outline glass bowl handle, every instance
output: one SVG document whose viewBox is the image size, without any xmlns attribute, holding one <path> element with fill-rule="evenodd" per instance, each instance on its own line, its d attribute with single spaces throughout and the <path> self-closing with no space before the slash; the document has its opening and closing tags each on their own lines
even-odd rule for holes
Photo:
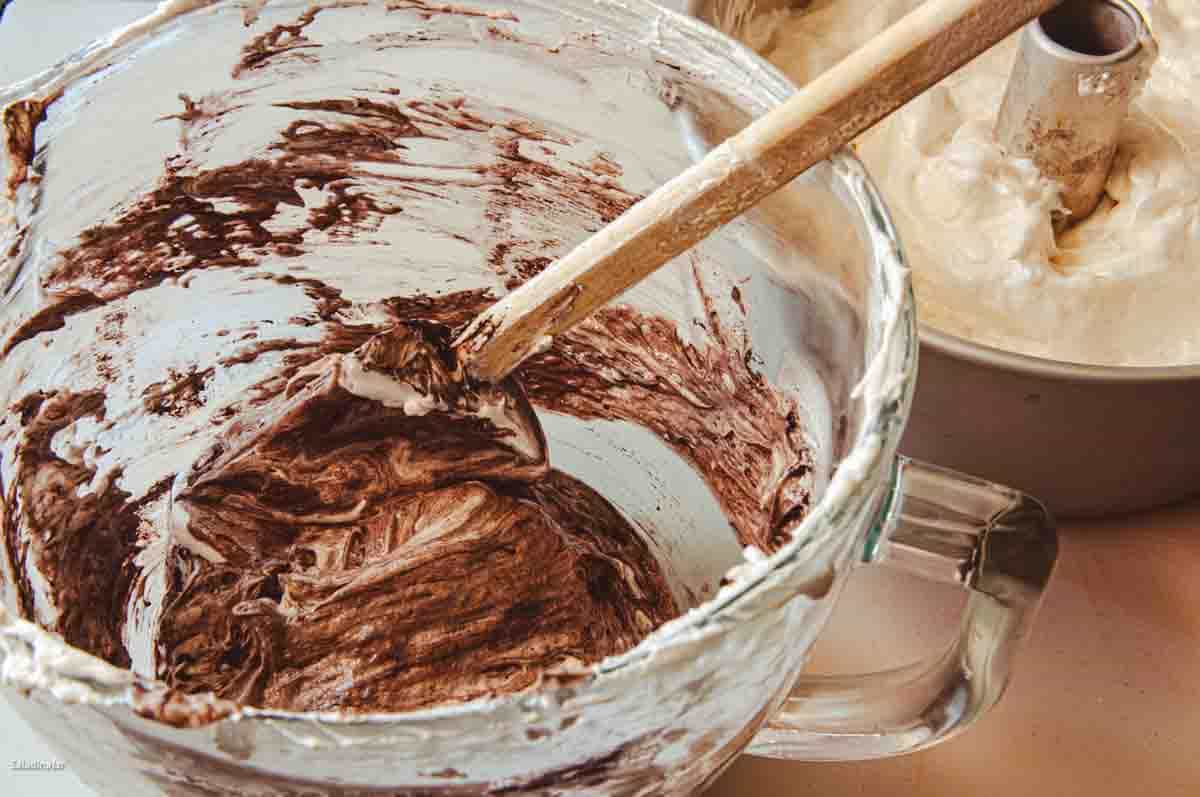
<svg viewBox="0 0 1200 797">
<path fill-rule="evenodd" d="M 1014 653 L 1028 631 L 1051 574 L 1057 555 L 1057 538 L 1051 516 L 1037 501 L 1017 491 L 900 457 L 895 482 L 879 528 L 865 550 L 864 561 L 912 573 L 934 581 L 959 584 L 970 592 L 957 639 L 946 649 L 916 663 L 890 671 L 848 676 L 802 676 L 777 714 L 762 729 L 747 750 L 753 755 L 802 760 L 864 760 L 913 752 L 943 741 L 968 727 L 995 705 L 1009 682 Z"/>
</svg>

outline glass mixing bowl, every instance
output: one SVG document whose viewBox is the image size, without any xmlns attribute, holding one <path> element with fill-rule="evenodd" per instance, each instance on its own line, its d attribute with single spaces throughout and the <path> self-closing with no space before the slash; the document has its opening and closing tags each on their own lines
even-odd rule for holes
<svg viewBox="0 0 1200 797">
<path fill-rule="evenodd" d="M 790 513 L 785 537 L 745 548 L 708 486 L 672 446 L 670 428 L 539 410 L 556 467 L 593 485 L 647 538 L 686 611 L 627 653 L 516 694 L 403 714 L 290 713 L 175 691 L 155 679 L 151 616 L 134 607 L 122 641 L 131 664 L 118 668 L 60 634 L 63 615 L 88 610 L 38 597 L 37 547 L 21 524 L 15 492 L 6 489 L 0 580 L 0 674 L 5 694 L 84 780 L 106 794 L 683 794 L 703 788 L 741 751 L 809 759 L 867 758 L 919 749 L 966 727 L 997 701 L 1056 559 L 1053 525 L 1038 503 L 1019 493 L 896 457 L 914 386 L 917 343 L 909 278 L 889 219 L 860 163 L 846 152 L 826 162 L 623 297 L 620 305 L 673 328 L 691 358 L 731 353 L 793 403 L 811 453 L 806 510 Z M 700 23 L 645 2 L 349 0 L 322 3 L 176 0 L 30 81 L 0 91 L 6 124 L 0 320 L 3 405 L 15 408 L 32 391 L 91 390 L 108 404 L 108 420 L 139 416 L 145 386 L 189 358 L 237 353 L 227 334 L 237 323 L 306 335 L 296 319 L 334 288 L 352 305 L 386 297 L 504 290 L 570 248 L 789 93 L 787 81 L 748 51 Z M 929 659 L 898 670 L 845 677 L 800 677 L 805 660 L 853 566 L 878 562 L 963 586 L 971 592 L 958 641 Z M 103 485 L 136 494 L 188 456 L 207 418 L 186 407 L 130 434 L 81 458 L 124 457 Z M 248 388 L 235 358 L 204 388 L 208 402 Z M 65 558 L 96 552 L 84 529 L 65 524 L 54 548 Z M 9 423 L 0 442 L 0 475 L 11 485 L 23 443 Z M 114 600 L 119 574 L 99 572 L 91 600 Z M 141 337 L 132 342 L 105 334 L 114 314 Z M 717 438 L 708 453 L 736 465 L 737 449 Z M 636 362 L 593 362 L 598 373 L 625 374 Z M 107 357 L 125 357 L 132 377 L 117 380 Z M 329 143 L 356 125 L 355 150 Z M 264 348 L 263 369 L 282 362 Z"/>
</svg>

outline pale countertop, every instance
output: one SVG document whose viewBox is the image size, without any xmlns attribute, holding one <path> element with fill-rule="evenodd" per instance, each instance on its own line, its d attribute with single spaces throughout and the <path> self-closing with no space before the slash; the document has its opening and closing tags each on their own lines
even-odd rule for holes
<svg viewBox="0 0 1200 797">
<path fill-rule="evenodd" d="M 1018 660 L 1012 686 L 998 707 L 972 730 L 936 748 L 904 758 L 854 764 L 808 764 L 741 758 L 708 796 L 748 795 L 846 797 L 853 795 L 905 795 L 909 797 L 1173 797 L 1200 793 L 1200 502 L 1120 519 L 1061 524 L 1061 559 L 1032 634 Z M 949 634 L 953 623 L 939 608 L 947 594 L 943 590 L 865 570 L 856 573 L 833 618 L 816 658 L 847 663 L 884 645 L 917 648 L 911 639 L 868 642 L 877 618 L 893 618 L 894 625 L 922 623 L 927 637 Z"/>
<path fill-rule="evenodd" d="M 1063 524 L 1060 564 L 1032 635 L 1020 657 L 1012 687 L 998 708 L 970 732 L 930 751 L 899 759 L 855 764 L 809 764 L 742 758 L 709 793 L 710 797 L 745 795 L 842 797 L 852 795 L 906 795 L 910 797 L 1107 797 L 1111 796 L 1168 797 L 1200 794 L 1200 539 L 1200 502 L 1157 512 L 1103 521 Z M 814 667 L 849 670 L 854 664 L 895 665 L 948 637 L 954 628 L 955 592 L 869 569 L 856 572 L 815 655 Z M 92 37 L 137 16 L 155 4 L 150 0 L 12 0 L 0 25 L 0 85 L 47 65 Z M 54 756 L 4 702 L 0 702 L 0 795 L 60 797 L 94 797 L 70 771 L 26 773 L 11 771 L 13 760 L 54 761 Z"/>
</svg>

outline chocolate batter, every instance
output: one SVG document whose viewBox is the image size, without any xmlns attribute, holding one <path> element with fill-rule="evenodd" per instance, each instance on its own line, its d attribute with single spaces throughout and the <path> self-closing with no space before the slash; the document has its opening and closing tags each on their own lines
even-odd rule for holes
<svg viewBox="0 0 1200 797">
<path fill-rule="evenodd" d="M 39 299 L 2 319 L 0 346 L 14 374 L 0 431 L 6 549 L 21 613 L 116 665 L 147 668 L 173 688 L 263 706 L 300 710 L 399 711 L 526 689 L 548 672 L 577 670 L 630 647 L 680 611 L 651 543 L 593 488 L 555 469 L 534 409 L 637 424 L 655 433 L 704 477 L 742 543 L 773 551 L 807 509 L 810 456 L 791 401 L 765 382 L 741 336 L 724 327 L 697 272 L 694 286 L 709 311 L 685 340 L 674 322 L 618 305 L 599 312 L 499 386 L 463 383 L 445 353 L 447 342 L 496 297 L 499 288 L 364 294 L 353 275 L 322 270 L 324 248 L 361 243 L 422 201 L 443 201 L 451 188 L 482 198 L 482 229 L 455 236 L 484 253 L 498 285 L 515 287 L 561 255 L 562 242 L 513 227 L 519 212 L 598 230 L 640 198 L 621 186 L 622 168 L 601 152 L 581 161 L 558 157 L 559 149 L 580 144 L 576 134 L 435 88 L 420 98 L 368 87 L 352 96 L 269 102 L 271 112 L 291 115 L 274 139 L 237 162 L 206 165 L 205 147 L 258 101 L 251 89 L 180 100 L 180 144 L 154 185 L 38 271 Z M 320 12 L 311 10 L 292 23 L 252 38 L 232 73 L 237 81 L 263 81 L 273 68 L 301 68 L 320 58 L 321 43 L 306 32 Z M 228 298 L 262 296 L 261 307 L 233 327 L 210 330 L 216 309 L 202 302 L 146 298 L 201 292 L 204 281 L 225 280 Z M 462 139 L 487 156 L 473 165 L 416 163 L 413 145 Z M 161 316 L 194 321 L 196 357 L 187 341 L 149 366 Z M 61 376 L 38 369 L 35 351 L 70 359 Z M 82 373 L 102 388 L 76 389 Z M 147 652 L 137 653 L 142 632 L 153 640 Z M 134 404 L 120 399 L 137 384 Z"/>
</svg>

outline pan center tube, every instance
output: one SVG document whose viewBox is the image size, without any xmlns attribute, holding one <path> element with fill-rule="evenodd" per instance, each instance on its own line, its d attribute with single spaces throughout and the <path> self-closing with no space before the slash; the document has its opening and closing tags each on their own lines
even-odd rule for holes
<svg viewBox="0 0 1200 797">
<path fill-rule="evenodd" d="M 1141 12 L 1129 0 L 1068 0 L 1025 27 L 996 125 L 997 139 L 1011 156 L 1031 158 L 1044 176 L 1060 184 L 1063 210 L 1055 214 L 1055 229 L 1060 231 L 1090 216 L 1102 199 L 1129 107 L 1145 80 L 1157 49 Z"/>
</svg>

